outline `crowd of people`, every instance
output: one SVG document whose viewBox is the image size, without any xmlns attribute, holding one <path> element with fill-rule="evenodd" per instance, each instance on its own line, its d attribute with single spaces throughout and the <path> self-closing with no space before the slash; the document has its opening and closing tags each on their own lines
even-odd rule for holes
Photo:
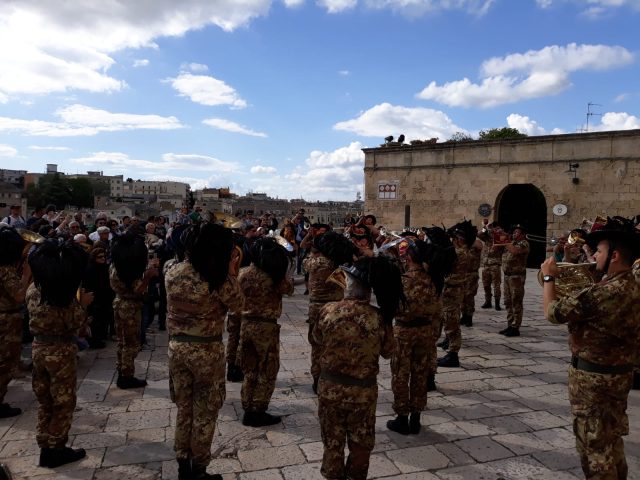
<svg viewBox="0 0 640 480">
<path fill-rule="evenodd" d="M 174 446 L 180 480 L 222 479 L 221 475 L 206 473 L 217 416 L 225 398 L 225 381 L 241 382 L 242 424 L 256 428 L 281 422 L 280 417 L 267 413 L 279 369 L 280 323 L 283 296 L 293 294 L 294 273 L 304 274 L 309 302 L 308 337 L 311 348 L 310 366 L 324 448 L 321 472 L 326 479 L 366 479 L 374 443 L 379 357 L 391 359 L 394 418 L 386 426 L 401 435 L 419 434 L 429 391 L 436 389 L 437 368 L 460 367 L 459 352 L 463 344 L 462 326 L 472 326 L 476 292 L 482 279 L 485 308 L 507 309 L 506 327 L 498 333 L 510 338 L 521 335 L 525 278 L 529 245 L 524 224 L 502 227 L 486 219 L 480 228 L 465 220 L 447 229 L 432 226 L 393 234 L 378 226 L 374 215 L 346 219 L 340 231 L 327 224 L 310 224 L 302 210 L 279 226 L 271 214 L 231 222 L 197 210 L 182 212 L 175 223 L 168 226 L 162 217 L 118 223 L 98 214 L 91 237 L 81 220 L 48 209 L 32 224 L 45 239 L 31 246 L 13 219 L 0 227 L 0 334 L 5 348 L 0 359 L 0 417 L 19 415 L 21 410 L 2 402 L 19 357 L 25 303 L 28 314 L 28 329 L 33 338 L 33 389 L 39 404 L 36 438 L 41 451 L 39 465 L 51 468 L 83 458 L 85 450 L 66 447 L 74 409 L 78 343 L 86 337 L 93 348 L 102 348 L 113 332 L 117 341 L 116 385 L 123 389 L 145 387 L 146 380 L 135 377 L 134 361 L 144 342 L 144 332 L 157 313 L 159 328 L 169 330 L 168 362 L 171 398 L 178 408 Z M 625 398 L 640 376 L 632 371 L 639 362 L 640 316 L 635 309 L 640 296 L 640 232 L 632 220 L 616 217 L 572 235 L 541 267 L 544 278 L 544 312 L 551 323 L 568 323 L 572 356 L 569 384 L 577 446 L 586 478 L 627 478 L 622 436 L 628 433 Z M 559 295 L 554 282 L 561 277 L 556 258 L 570 263 L 593 262 L 594 282 L 574 295 Z M 223 340 L 225 322 L 228 335 L 226 349 Z M 447 353 L 438 360 L 437 346 Z M 345 462 L 345 443 L 350 454 Z"/>
</svg>

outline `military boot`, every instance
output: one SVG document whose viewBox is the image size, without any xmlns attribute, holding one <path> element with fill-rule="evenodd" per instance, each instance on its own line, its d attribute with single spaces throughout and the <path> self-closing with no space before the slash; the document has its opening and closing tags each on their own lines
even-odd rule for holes
<svg viewBox="0 0 640 480">
<path fill-rule="evenodd" d="M 464 314 L 463 314 L 460 320 L 460 325 L 470 327 L 472 326 L 472 315 Z"/>
<path fill-rule="evenodd" d="M 457 352 L 448 352 L 444 357 L 440 358 L 437 362 L 438 366 L 442 367 L 446 367 L 453 368 L 460 367 L 460 364 Z"/>
<path fill-rule="evenodd" d="M 435 381 L 435 374 L 429 374 L 427 378 L 427 390 L 428 392 L 437 391 L 437 387 Z"/>
<path fill-rule="evenodd" d="M 412 434 L 417 434 L 420 432 L 421 428 L 421 413 L 419 412 L 414 412 L 410 414 L 409 425 L 409 433 Z"/>
<path fill-rule="evenodd" d="M 519 328 L 515 327 L 509 327 L 509 329 L 503 334 L 507 337 L 515 337 L 520 336 Z"/>
<path fill-rule="evenodd" d="M 314 377 L 312 387 L 313 392 L 317 395 L 318 387 L 319 377 Z"/>
<path fill-rule="evenodd" d="M 399 433 L 403 435 L 408 435 L 409 431 L 408 416 L 406 415 L 399 415 L 393 420 L 387 421 L 387 428 L 392 431 Z"/>
<path fill-rule="evenodd" d="M 227 368 L 227 380 L 231 382 L 242 382 L 244 378 L 244 375 L 240 367 L 234 364 L 229 364 Z"/>
<path fill-rule="evenodd" d="M 70 463 L 78 461 L 86 456 L 86 452 L 83 448 L 73 449 L 69 447 L 63 447 L 61 448 L 50 449 L 49 455 L 47 459 L 47 467 L 54 468 Z"/>
<path fill-rule="evenodd" d="M 484 301 L 486 302 L 480 307 L 483 309 L 487 309 L 492 307 L 492 303 L 490 298 L 488 298 Z"/>
<path fill-rule="evenodd" d="M 248 426 L 256 427 L 267 426 L 273 425 L 281 422 L 281 417 L 272 415 L 265 412 L 245 412 L 242 421 L 243 425 Z"/>
<path fill-rule="evenodd" d="M 9 467 L 2 463 L 0 463 L 0 480 L 10 480 L 14 479 L 9 469 Z"/>
<path fill-rule="evenodd" d="M 124 377 L 119 375 L 116 384 L 118 388 L 123 389 L 128 389 L 141 388 L 146 386 L 147 384 L 146 380 L 136 378 L 132 376 L 128 377 Z"/>
<path fill-rule="evenodd" d="M 49 460 L 51 456 L 52 449 L 48 448 L 41 448 L 40 452 L 39 461 L 38 465 L 41 467 L 48 467 L 49 465 Z"/>
<path fill-rule="evenodd" d="M 633 380 L 632 389 L 636 390 L 640 390 L 640 372 L 635 372 L 634 375 Z"/>
<path fill-rule="evenodd" d="M 192 467 L 190 459 L 177 459 L 178 467 L 178 480 L 192 480 Z"/>
<path fill-rule="evenodd" d="M 501 311 L 502 309 L 500 305 L 500 298 L 496 297 L 495 300 L 495 310 L 497 311 Z"/>
<path fill-rule="evenodd" d="M 0 404 L 0 418 L 7 418 L 16 416 L 21 414 L 22 412 L 21 408 L 16 407 L 12 407 L 8 404 L 7 403 L 4 403 Z"/>
<path fill-rule="evenodd" d="M 192 480 L 223 480 L 222 475 L 218 474 L 210 474 L 206 472 L 206 465 L 202 465 L 194 464 L 192 467 L 192 474 L 189 478 Z"/>
<path fill-rule="evenodd" d="M 438 343 L 437 344 L 438 347 L 441 347 L 444 351 L 448 350 L 449 346 L 449 339 L 446 337 L 445 336 L 444 340 Z"/>
</svg>

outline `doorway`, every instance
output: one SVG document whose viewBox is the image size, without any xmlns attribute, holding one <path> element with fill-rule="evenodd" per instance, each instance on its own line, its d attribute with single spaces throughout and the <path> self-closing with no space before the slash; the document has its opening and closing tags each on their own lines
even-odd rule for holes
<svg viewBox="0 0 640 480">
<path fill-rule="evenodd" d="M 547 204 L 543 193 L 534 184 L 512 184 L 505 187 L 499 194 L 496 200 L 496 210 L 497 214 L 495 219 L 504 228 L 509 228 L 514 224 L 522 224 L 530 234 L 545 237 L 547 233 Z M 538 268 L 546 256 L 546 243 L 529 241 L 530 249 L 527 264 L 527 268 Z"/>
</svg>

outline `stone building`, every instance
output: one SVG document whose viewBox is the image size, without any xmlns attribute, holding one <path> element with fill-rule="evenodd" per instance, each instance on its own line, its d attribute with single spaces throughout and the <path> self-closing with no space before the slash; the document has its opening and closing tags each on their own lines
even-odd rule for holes
<svg viewBox="0 0 640 480">
<path fill-rule="evenodd" d="M 617 131 L 528 137 L 520 139 L 384 146 L 365 149 L 365 211 L 376 213 L 380 225 L 399 230 L 406 226 L 417 227 L 443 224 L 447 227 L 467 217 L 479 226 L 483 218 L 494 220 L 505 226 L 520 223 L 526 225 L 531 233 L 549 238 L 562 235 L 581 224 L 584 219 L 593 219 L 598 215 L 617 215 L 630 216 L 640 214 L 640 130 Z M 533 243 L 529 266 L 538 266 L 545 256 L 545 243 Z"/>
</svg>

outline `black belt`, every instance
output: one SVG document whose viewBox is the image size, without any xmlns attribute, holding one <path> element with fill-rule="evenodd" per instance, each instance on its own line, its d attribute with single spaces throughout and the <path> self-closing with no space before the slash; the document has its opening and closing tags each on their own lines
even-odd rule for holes
<svg viewBox="0 0 640 480">
<path fill-rule="evenodd" d="M 243 316 L 243 320 L 250 320 L 248 321 L 267 323 L 277 324 L 277 318 L 272 318 L 253 316 Z"/>
<path fill-rule="evenodd" d="M 362 379 L 356 378 L 348 375 L 331 373 L 325 370 L 322 370 L 320 376 L 321 379 L 327 380 L 334 383 L 350 386 L 369 387 L 375 386 L 377 383 L 377 378 L 373 377 Z"/>
<path fill-rule="evenodd" d="M 67 335 L 34 335 L 34 340 L 38 342 L 47 343 L 75 343 L 77 339 L 73 336 Z"/>
<path fill-rule="evenodd" d="M 22 311 L 22 307 L 20 307 L 13 309 L 4 311 L 0 311 L 0 314 L 8 314 L 21 313 Z"/>
<path fill-rule="evenodd" d="M 411 328 L 427 326 L 431 324 L 430 318 L 425 317 L 417 317 L 408 321 L 396 320 L 396 326 L 409 327 Z"/>
<path fill-rule="evenodd" d="M 213 343 L 222 341 L 222 335 L 210 336 L 197 336 L 182 334 L 177 335 L 170 335 L 168 340 L 172 341 L 184 343 Z"/>
<path fill-rule="evenodd" d="M 612 366 L 596 364 L 580 358 L 576 356 L 572 356 L 571 361 L 571 366 L 579 370 L 587 372 L 603 374 L 622 374 L 631 372 L 634 368 L 633 365 L 620 365 Z"/>
</svg>

